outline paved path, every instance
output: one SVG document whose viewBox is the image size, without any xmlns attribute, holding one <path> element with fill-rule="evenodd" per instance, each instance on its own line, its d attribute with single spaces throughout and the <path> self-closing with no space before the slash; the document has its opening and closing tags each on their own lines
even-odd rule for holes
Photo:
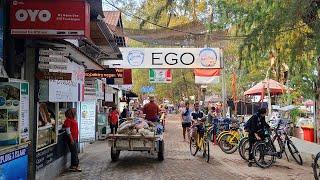
<svg viewBox="0 0 320 180">
<path fill-rule="evenodd" d="M 209 164 L 204 161 L 200 155 L 194 157 L 190 155 L 188 143 L 182 140 L 180 120 L 175 116 L 169 116 L 165 134 L 165 160 L 162 162 L 157 161 L 156 157 L 152 156 L 147 153 L 135 152 L 121 152 L 120 159 L 118 162 L 112 164 L 110 156 L 110 149 L 104 141 L 97 142 L 87 147 L 81 156 L 80 160 L 83 172 L 79 173 L 66 172 L 56 179 L 79 179 L 134 180 L 197 180 L 212 179 L 216 180 L 251 179 L 295 179 L 312 180 L 312 168 L 305 166 L 299 166 L 291 162 L 284 160 L 277 160 L 275 165 L 268 169 L 263 169 L 256 167 L 248 167 L 246 162 L 243 161 L 237 152 L 231 155 L 224 154 L 217 146 L 211 146 L 211 158 Z"/>
</svg>

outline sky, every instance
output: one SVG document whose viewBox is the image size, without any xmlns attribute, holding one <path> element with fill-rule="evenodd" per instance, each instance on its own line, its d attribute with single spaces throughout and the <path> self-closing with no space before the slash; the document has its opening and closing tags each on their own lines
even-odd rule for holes
<svg viewBox="0 0 320 180">
<path fill-rule="evenodd" d="M 103 6 L 103 10 L 116 10 L 116 9 L 109 5 L 107 5 L 109 4 L 104 1 L 106 0 L 102 0 Z M 143 2 L 141 1 L 143 0 L 126 0 L 124 1 L 130 2 L 135 1 L 133 2 L 139 3 Z M 113 1 L 111 0 L 107 0 L 110 2 L 114 2 L 114 0 Z M 119 8 L 121 8 L 120 6 Z"/>
</svg>

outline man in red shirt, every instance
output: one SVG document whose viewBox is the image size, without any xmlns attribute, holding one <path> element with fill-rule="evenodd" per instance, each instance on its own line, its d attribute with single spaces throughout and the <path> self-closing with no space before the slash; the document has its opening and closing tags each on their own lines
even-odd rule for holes
<svg viewBox="0 0 320 180">
<path fill-rule="evenodd" d="M 65 112 L 66 121 L 65 119 L 64 123 L 64 127 L 66 131 L 67 135 L 67 142 L 71 155 L 71 163 L 70 170 L 75 171 L 81 172 L 81 168 L 79 167 L 78 148 L 78 134 L 79 136 L 78 129 L 78 124 L 75 118 L 76 116 L 76 110 L 73 108 L 69 109 Z"/>
<path fill-rule="evenodd" d="M 158 105 L 154 102 L 155 100 L 154 96 L 150 96 L 149 99 L 150 102 L 144 105 L 143 109 L 143 113 L 147 115 L 146 116 L 145 119 L 149 121 L 155 122 L 159 120 L 159 115 L 160 109 Z"/>
</svg>

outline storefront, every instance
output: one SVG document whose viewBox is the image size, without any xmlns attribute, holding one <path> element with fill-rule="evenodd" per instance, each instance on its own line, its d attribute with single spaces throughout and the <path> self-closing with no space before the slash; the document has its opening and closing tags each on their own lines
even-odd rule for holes
<svg viewBox="0 0 320 180">
<path fill-rule="evenodd" d="M 80 139 L 87 142 L 97 139 L 95 122 L 93 128 L 84 128 L 85 124 L 96 120 L 96 106 L 103 103 L 96 99 L 94 105 L 85 100 L 85 69 L 104 70 L 97 59 L 108 55 L 91 41 L 90 32 L 94 26 L 96 30 L 100 30 L 95 27 L 104 27 L 101 20 L 95 19 L 99 14 L 103 14 L 101 1 L 88 1 L 94 4 L 100 3 L 97 9 L 91 8 L 87 1 L 54 1 L 56 2 L 37 0 L 18 0 L 16 1 L 6 1 L 7 18 L 8 24 L 9 45 L 6 50 L 11 61 L 6 61 L 5 66 L 9 76 L 26 80 L 19 83 L 29 83 L 30 89 L 28 93 L 29 99 L 25 99 L 25 104 L 28 104 L 29 112 L 25 111 L 21 119 L 25 118 L 25 122 L 29 123 L 29 130 L 25 132 L 26 128 L 21 129 L 23 125 L 28 125 L 21 122 L 24 120 L 15 120 L 17 111 L 9 108 L 5 110 L 7 102 L 1 107 L 2 100 L 0 95 L 0 114 L 7 115 L 6 124 L 0 122 L 0 141 L 11 144 L 12 150 L 2 152 L 0 147 L 0 173 L 2 169 L 2 164 L 7 161 L 1 161 L 2 155 L 8 159 L 10 153 L 21 154 L 10 158 L 13 160 L 27 157 L 28 161 L 24 163 L 30 179 L 53 179 L 69 166 L 68 150 L 65 140 L 65 133 L 62 126 L 65 119 L 64 112 L 69 108 L 76 108 L 79 127 L 79 133 Z M 7 135 L 9 140 L 1 139 L 1 129 L 5 132 L 19 131 L 19 135 Z M 30 147 L 23 143 L 29 139 L 23 139 L 26 132 L 29 132 Z M 111 40 L 102 35 L 105 44 L 112 44 Z M 23 100 L 20 99 L 19 104 L 20 109 L 19 116 L 22 112 Z M 0 67 L 0 77 L 4 75 Z M 12 101 L 12 106 L 16 105 L 16 101 Z M 20 98 L 25 98 L 21 92 Z M 12 85 L 18 89 L 19 85 Z M 93 108 L 95 113 L 90 113 Z M 1 51 L 1 40 L 0 42 L 0 53 Z M 5 84 L 6 89 L 9 84 Z"/>
<path fill-rule="evenodd" d="M 85 67 L 81 62 L 87 58 L 67 43 L 53 43 L 46 41 L 38 41 L 36 61 L 38 65 L 36 71 L 37 80 L 36 81 L 38 93 L 37 92 L 36 111 L 36 127 L 37 131 L 36 146 L 36 169 L 38 178 L 50 176 L 53 174 L 58 174 L 66 166 L 68 149 L 64 139 L 66 134 L 63 128 L 65 117 L 64 113 L 69 108 L 76 108 L 79 113 L 80 109 L 80 103 L 84 98 L 84 85 Z M 51 61 L 48 63 L 44 63 L 47 61 Z"/>
</svg>

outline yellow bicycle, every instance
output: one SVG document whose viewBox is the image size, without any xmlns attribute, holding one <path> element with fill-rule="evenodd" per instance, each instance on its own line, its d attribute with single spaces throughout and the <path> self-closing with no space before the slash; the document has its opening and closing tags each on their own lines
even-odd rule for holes
<svg viewBox="0 0 320 180">
<path fill-rule="evenodd" d="M 206 124 L 204 127 L 204 132 L 199 131 L 199 128 L 197 131 L 196 136 L 195 138 L 191 137 L 190 140 L 190 151 L 193 156 L 195 156 L 196 155 L 198 151 L 203 151 L 203 156 L 206 160 L 206 162 L 209 162 L 210 158 L 210 136 L 212 132 L 213 129 L 211 125 L 210 124 Z M 197 126 L 202 126 L 203 124 L 202 122 L 201 124 Z"/>
<path fill-rule="evenodd" d="M 238 148 L 240 140 L 245 137 L 243 130 L 242 130 L 239 128 L 234 128 L 228 132 L 221 135 L 218 141 L 219 142 L 219 146 L 223 152 L 228 153 L 226 154 L 231 154 L 235 152 Z"/>
</svg>

